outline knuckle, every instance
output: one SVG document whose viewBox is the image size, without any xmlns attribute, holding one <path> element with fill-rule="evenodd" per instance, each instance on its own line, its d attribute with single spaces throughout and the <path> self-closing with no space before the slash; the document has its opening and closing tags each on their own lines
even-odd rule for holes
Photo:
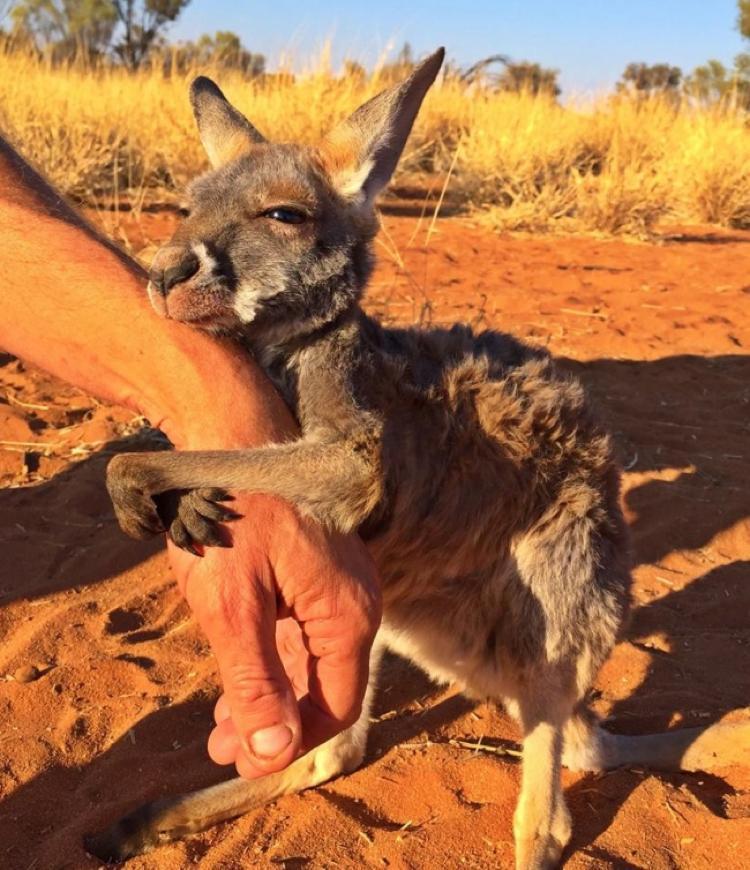
<svg viewBox="0 0 750 870">
<path fill-rule="evenodd" d="M 357 616 L 351 616 L 349 619 L 350 630 L 353 643 L 357 645 L 361 642 L 369 639 L 371 635 L 374 636 L 374 631 L 371 622 L 366 613 L 362 613 Z"/>
<path fill-rule="evenodd" d="M 231 696 L 232 709 L 237 712 L 258 712 L 264 708 L 269 708 L 280 702 L 282 694 L 281 688 L 277 681 L 252 666 L 244 665 L 236 665 L 226 670 L 225 679 L 225 684 Z"/>
<path fill-rule="evenodd" d="M 231 570 L 204 578 L 206 582 L 191 584 L 188 589 L 188 602 L 204 629 L 215 638 L 221 638 L 224 645 L 240 638 L 245 646 L 258 638 L 263 614 L 267 612 L 264 608 L 263 603 L 250 600 L 247 584 L 238 584 Z"/>
</svg>

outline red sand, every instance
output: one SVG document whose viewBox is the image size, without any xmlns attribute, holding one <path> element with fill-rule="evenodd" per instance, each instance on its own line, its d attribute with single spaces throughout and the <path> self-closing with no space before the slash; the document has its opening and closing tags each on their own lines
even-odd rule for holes
<svg viewBox="0 0 750 870">
<path fill-rule="evenodd" d="M 636 545 L 636 609 L 630 632 L 598 679 L 596 708 L 614 718 L 613 728 L 635 732 L 715 719 L 747 705 L 750 697 L 750 356 L 750 234 L 690 230 L 679 240 L 653 246 L 601 240 L 497 237 L 456 219 L 439 220 L 426 246 L 426 223 L 404 216 L 387 218 L 369 306 L 390 321 L 470 322 L 511 330 L 571 359 L 616 434 L 626 468 L 625 502 Z M 217 781 L 224 774 L 206 758 L 205 744 L 217 682 L 211 653 L 170 579 L 161 543 L 137 544 L 118 532 L 103 486 L 103 469 L 113 443 L 137 427 L 127 412 L 110 408 L 18 361 L 0 356 L 0 638 L 0 866 L 5 870 L 51 870 L 98 866 L 81 848 L 82 833 L 99 828 L 145 799 Z M 518 767 L 487 753 L 451 745 L 453 737 L 492 745 L 518 734 L 503 713 L 435 688 L 406 664 L 393 659 L 386 668 L 366 765 L 354 774 L 128 863 L 127 868 L 350 867 L 512 867 L 511 818 L 517 791 Z M 576 827 L 567 863 L 570 868 L 741 868 L 750 866 L 750 771 L 728 768 L 718 776 L 619 771 L 598 777 L 564 776 Z M 172 216 L 150 214 L 124 225 L 137 250 L 168 235 Z"/>
</svg>

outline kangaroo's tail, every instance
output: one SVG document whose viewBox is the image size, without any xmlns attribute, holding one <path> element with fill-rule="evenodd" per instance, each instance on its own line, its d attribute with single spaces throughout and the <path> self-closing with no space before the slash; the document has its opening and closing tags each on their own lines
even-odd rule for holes
<svg viewBox="0 0 750 870">
<path fill-rule="evenodd" d="M 710 771 L 718 768 L 735 765 L 750 767 L 750 721 L 722 722 L 703 727 L 679 729 L 654 734 L 636 735 L 616 734 L 602 728 L 590 715 L 579 714 L 572 719 L 565 735 L 564 765 L 574 770 L 606 770 L 620 767 L 633 766 L 662 771 Z"/>
</svg>

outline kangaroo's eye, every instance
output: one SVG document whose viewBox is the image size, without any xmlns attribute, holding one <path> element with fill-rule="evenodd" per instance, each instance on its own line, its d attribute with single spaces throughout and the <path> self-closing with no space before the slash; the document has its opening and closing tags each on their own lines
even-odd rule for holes
<svg viewBox="0 0 750 870">
<path fill-rule="evenodd" d="M 178 209 L 178 213 L 181 217 L 186 218 L 190 216 L 190 208 L 184 205 L 180 205 Z"/>
<path fill-rule="evenodd" d="M 300 224 L 307 220 L 307 215 L 303 212 L 295 208 L 285 207 L 276 207 L 266 210 L 263 214 L 263 216 L 282 223 L 289 224 Z"/>
</svg>

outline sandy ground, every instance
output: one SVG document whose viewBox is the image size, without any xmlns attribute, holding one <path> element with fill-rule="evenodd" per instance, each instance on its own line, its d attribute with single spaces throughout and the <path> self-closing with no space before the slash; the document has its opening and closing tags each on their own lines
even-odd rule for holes
<svg viewBox="0 0 750 870">
<path fill-rule="evenodd" d="M 439 220 L 433 230 L 407 210 L 387 217 L 369 306 L 391 322 L 465 321 L 512 330 L 570 359 L 616 434 L 626 471 L 624 500 L 635 538 L 636 609 L 630 632 L 598 678 L 595 706 L 620 730 L 632 733 L 713 720 L 747 706 L 750 698 L 750 315 L 750 234 L 690 230 L 658 246 L 599 240 L 497 237 L 458 219 Z M 103 487 L 103 467 L 112 451 L 132 444 L 140 422 L 9 357 L 0 355 L 0 867 L 6 870 L 52 870 L 98 866 L 82 849 L 82 837 L 148 798 L 213 782 L 224 775 L 207 760 L 204 745 L 218 683 L 209 649 L 173 586 L 161 543 L 137 544 L 118 532 Z M 361 771 L 306 794 L 293 797 L 127 864 L 127 868 L 351 867 L 512 867 L 511 822 L 520 769 L 487 751 L 461 748 L 454 739 L 494 746 L 518 736 L 511 722 L 490 704 L 472 705 L 450 690 L 437 690 L 407 664 L 391 660 L 378 698 L 367 761 Z M 572 868 L 741 868 L 750 866 L 750 771 L 729 768 L 716 775 L 659 775 L 628 769 L 596 777 L 564 775 L 576 829 L 566 865 Z M 163 240 L 174 218 L 156 213 L 121 225 L 137 251 Z"/>
</svg>

